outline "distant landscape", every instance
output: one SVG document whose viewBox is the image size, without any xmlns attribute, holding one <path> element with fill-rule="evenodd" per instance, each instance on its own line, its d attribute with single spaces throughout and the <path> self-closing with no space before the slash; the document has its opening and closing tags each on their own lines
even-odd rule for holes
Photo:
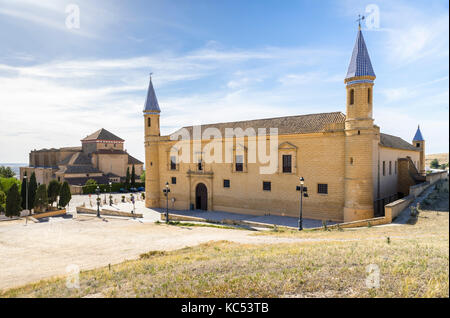
<svg viewBox="0 0 450 318">
<path fill-rule="evenodd" d="M 438 153 L 436 154 L 428 154 L 424 157 L 426 157 L 425 164 L 426 166 L 430 166 L 431 161 L 435 159 L 437 159 L 440 165 L 449 163 L 449 153 Z"/>
</svg>

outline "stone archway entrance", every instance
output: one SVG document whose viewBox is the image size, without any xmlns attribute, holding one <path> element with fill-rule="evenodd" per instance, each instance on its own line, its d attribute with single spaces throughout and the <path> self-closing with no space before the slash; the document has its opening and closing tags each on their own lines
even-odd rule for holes
<svg viewBox="0 0 450 318">
<path fill-rule="evenodd" d="M 208 205 L 207 204 L 207 188 L 204 183 L 199 183 L 196 187 L 195 195 L 196 201 L 196 206 L 195 208 L 199 210 L 207 210 Z"/>
</svg>

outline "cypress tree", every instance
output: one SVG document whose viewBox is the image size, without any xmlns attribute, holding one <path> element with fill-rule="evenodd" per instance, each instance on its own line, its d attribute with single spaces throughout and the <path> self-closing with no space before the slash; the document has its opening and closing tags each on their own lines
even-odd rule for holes
<svg viewBox="0 0 450 318">
<path fill-rule="evenodd" d="M 35 203 L 35 209 L 37 209 L 42 212 L 44 211 L 47 206 L 48 202 L 48 199 L 47 188 L 45 184 L 41 184 L 43 185 L 39 185 L 36 192 Z"/>
<path fill-rule="evenodd" d="M 27 176 L 26 172 L 22 181 L 21 190 L 21 202 L 22 208 L 25 210 L 27 208 L 26 203 L 27 190 L 27 186 L 29 186 L 29 184 L 26 177 Z"/>
<path fill-rule="evenodd" d="M 29 205 L 28 207 L 30 210 L 34 208 L 35 204 L 35 200 L 37 187 L 37 183 L 35 173 L 33 172 L 30 178 L 30 180 L 28 186 L 29 186 L 28 193 Z"/>
<path fill-rule="evenodd" d="M 133 187 L 134 189 L 135 185 L 136 176 L 135 171 L 135 167 L 133 163 L 132 167 L 131 178 L 131 187 Z"/>
<path fill-rule="evenodd" d="M 56 180 L 54 180 L 50 181 L 47 191 L 48 193 L 48 201 L 50 205 L 54 205 L 52 204 L 57 201 L 57 198 L 60 192 L 61 184 L 61 183 Z"/>
<path fill-rule="evenodd" d="M 21 205 L 21 198 L 18 187 L 16 183 L 14 183 L 9 190 L 7 195 L 6 202 L 6 212 L 5 214 L 7 217 L 20 216 L 20 211 L 22 210 Z"/>
<path fill-rule="evenodd" d="M 65 208 L 70 201 L 71 199 L 70 187 L 67 181 L 65 181 L 62 186 L 60 191 L 59 206 L 63 208 Z"/>
</svg>

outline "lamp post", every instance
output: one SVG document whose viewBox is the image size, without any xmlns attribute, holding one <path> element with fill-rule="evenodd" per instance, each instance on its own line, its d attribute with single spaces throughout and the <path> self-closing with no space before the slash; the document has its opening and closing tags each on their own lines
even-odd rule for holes
<svg viewBox="0 0 450 318">
<path fill-rule="evenodd" d="M 101 198 L 100 197 L 100 189 L 98 185 L 96 189 L 97 199 L 97 217 L 100 217 L 100 208 L 99 210 Z"/>
<path fill-rule="evenodd" d="M 300 191 L 300 208 L 298 224 L 298 229 L 299 231 L 303 230 L 303 225 L 302 206 L 302 200 L 303 196 L 308 197 L 307 191 L 307 187 L 304 186 L 304 178 L 302 177 L 300 177 L 300 186 L 297 186 L 296 190 L 299 191 Z"/>
<path fill-rule="evenodd" d="M 30 210 L 29 212 L 28 209 L 28 185 L 27 176 L 26 174 L 24 175 L 26 190 L 26 209 L 29 213 L 28 215 L 30 215 Z M 26 225 L 27 223 L 28 217 L 27 219 L 26 217 Z"/>
<path fill-rule="evenodd" d="M 165 212 L 166 223 L 169 223 L 169 219 L 168 204 L 168 195 L 170 191 L 169 184 L 170 183 L 166 182 L 165 187 L 165 189 L 163 189 L 163 192 L 166 197 L 166 214 Z"/>
<path fill-rule="evenodd" d="M 133 208 L 132 213 L 133 215 L 135 211 L 135 199 L 133 193 L 131 193 L 130 197 L 131 195 L 131 200 L 133 204 Z"/>
<path fill-rule="evenodd" d="M 109 182 L 109 205 L 112 206 L 112 193 L 111 195 L 112 184 L 113 183 Z"/>
</svg>

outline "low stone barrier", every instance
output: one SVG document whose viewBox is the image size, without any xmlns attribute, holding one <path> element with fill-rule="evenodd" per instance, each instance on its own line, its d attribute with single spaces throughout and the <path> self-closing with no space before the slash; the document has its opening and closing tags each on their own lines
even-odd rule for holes
<svg viewBox="0 0 450 318">
<path fill-rule="evenodd" d="M 396 217 L 414 201 L 415 197 L 415 195 L 411 194 L 401 199 L 395 201 L 385 206 L 385 217 L 388 222 L 386 223 L 391 223 Z"/>
<path fill-rule="evenodd" d="M 66 209 L 62 209 L 60 210 L 52 211 L 41 213 L 36 213 L 32 214 L 32 217 L 36 219 L 44 218 L 48 217 L 61 216 L 66 214 Z"/>
<path fill-rule="evenodd" d="M 119 211 L 113 210 L 103 209 L 99 211 L 101 215 L 115 216 L 130 217 L 139 218 L 143 218 L 143 216 L 144 215 L 135 213 L 135 214 L 128 212 Z M 77 207 L 76 209 L 77 213 L 96 214 L 97 214 L 97 210 L 93 209 L 90 209 L 82 207 Z"/>
</svg>

